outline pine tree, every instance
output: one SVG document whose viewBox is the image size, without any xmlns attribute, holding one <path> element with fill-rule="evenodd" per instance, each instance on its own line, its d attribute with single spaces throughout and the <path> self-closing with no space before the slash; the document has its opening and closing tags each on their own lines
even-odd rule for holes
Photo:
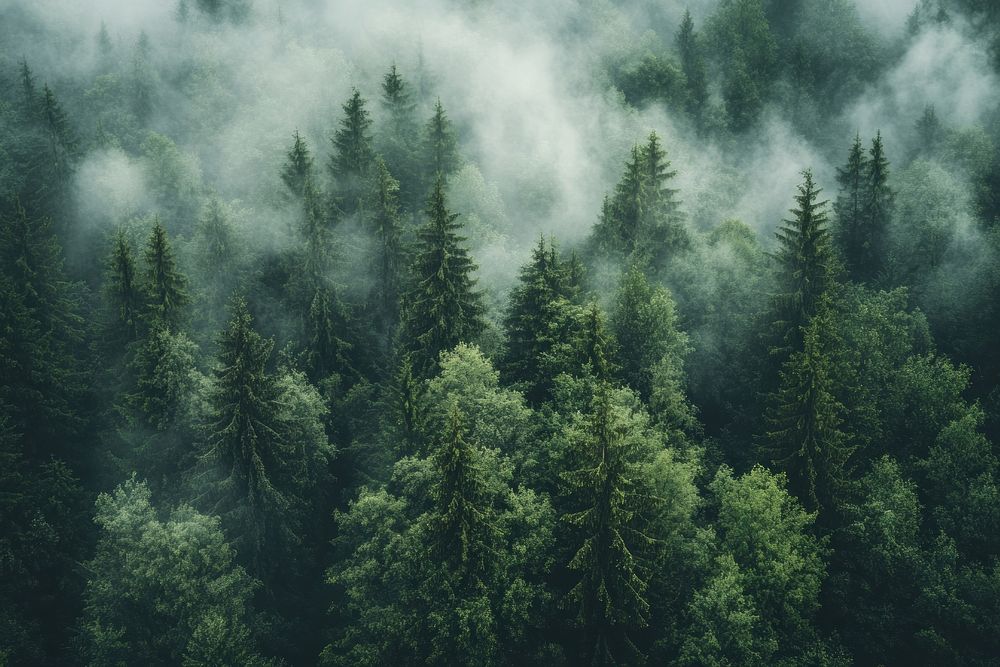
<svg viewBox="0 0 1000 667">
<path fill-rule="evenodd" d="M 690 246 L 690 240 L 679 210 L 680 202 L 676 200 L 677 190 L 666 186 L 678 173 L 670 168 L 670 163 L 666 158 L 666 151 L 662 149 L 658 136 L 655 131 L 650 133 L 647 143 L 640 151 L 642 174 L 642 192 L 639 206 L 641 213 L 641 227 L 635 250 L 639 256 L 650 262 L 654 268 L 660 268 L 673 254 Z"/>
<path fill-rule="evenodd" d="M 313 179 L 313 159 L 307 144 L 297 129 L 293 135 L 293 143 L 287 154 L 286 160 L 282 168 L 281 177 L 291 195 L 295 200 L 300 201 L 305 197 L 308 185 Z"/>
<path fill-rule="evenodd" d="M 550 331 L 550 324 L 558 317 L 557 313 L 573 295 L 566 268 L 559 260 L 554 243 L 547 243 L 541 236 L 529 262 L 521 268 L 518 284 L 511 292 L 503 323 L 507 342 L 501 367 L 506 381 L 524 389 L 526 397 L 530 403 L 537 404 L 544 400 L 550 379 L 541 369 L 541 360 L 554 344 Z"/>
<path fill-rule="evenodd" d="M 448 176 L 458 168 L 458 157 L 457 144 L 451 122 L 448 118 L 439 98 L 435 105 L 434 112 L 425 129 L 424 146 L 424 167 L 427 179 L 435 181 L 439 178 Z"/>
<path fill-rule="evenodd" d="M 34 76 L 26 60 L 23 57 L 20 64 L 20 78 L 22 98 L 22 104 L 25 111 L 25 115 L 29 117 L 33 115 L 35 111 L 37 102 L 37 90 Z"/>
<path fill-rule="evenodd" d="M 461 414 L 457 405 L 452 405 L 442 439 L 434 456 L 434 464 L 439 476 L 432 493 L 436 508 L 433 526 L 435 537 L 435 555 L 449 564 L 450 569 L 474 582 L 483 572 L 491 555 L 492 530 L 489 506 L 485 502 L 483 473 L 479 467 L 475 447 L 465 440 Z"/>
<path fill-rule="evenodd" d="M 81 409 L 86 394 L 87 378 L 80 360 L 86 358 L 86 331 L 82 311 L 79 286 L 67 280 L 63 268 L 62 251 L 46 220 L 30 220 L 22 206 L 15 200 L 14 215 L 0 217 L 0 276 L 3 280 L 2 331 L 0 338 L 0 368 L 4 369 L 4 382 L 0 383 L 0 403 L 7 406 L 11 425 L 22 437 L 26 458 L 33 463 L 46 462 L 53 454 L 73 462 L 81 456 L 78 447 L 85 423 Z"/>
<path fill-rule="evenodd" d="M 459 216 L 448 211 L 446 204 L 443 178 L 439 177 L 429 201 L 427 211 L 429 220 L 419 232 L 416 256 L 412 271 L 415 283 L 404 299 L 405 309 L 404 340 L 413 353 L 414 370 L 419 377 L 426 377 L 431 374 L 441 352 L 452 348 L 460 342 L 474 340 L 482 331 L 484 310 L 481 294 L 475 289 L 476 280 L 472 275 L 478 268 L 469 256 L 464 244 L 465 238 L 458 235 L 461 225 L 455 221 Z"/>
<path fill-rule="evenodd" d="M 420 187 L 419 168 L 417 162 L 417 144 L 419 137 L 419 131 L 415 113 L 415 104 L 412 100 L 409 87 L 393 64 L 382 80 L 382 106 L 388 116 L 387 125 L 380 138 L 380 150 L 392 174 L 399 180 L 400 199 L 409 210 L 418 208 L 421 196 Z"/>
<path fill-rule="evenodd" d="M 269 555 L 277 556 L 278 551 L 271 542 L 284 536 L 290 529 L 285 523 L 288 500 L 274 483 L 282 462 L 282 443 L 276 379 L 265 370 L 274 342 L 265 340 L 253 329 L 251 316 L 243 299 L 236 296 L 231 307 L 231 320 L 219 339 L 220 352 L 211 404 L 211 418 L 203 461 L 208 466 L 206 473 L 213 479 L 201 496 L 208 510 L 219 515 L 242 560 L 258 575 L 270 568 Z"/>
<path fill-rule="evenodd" d="M 375 300 L 377 307 L 378 330 L 386 337 L 394 331 L 397 322 L 401 285 L 401 267 L 402 259 L 401 234 L 398 205 L 399 184 L 390 173 L 384 160 L 380 157 L 376 158 L 374 175 L 368 208 L 371 217 L 370 224 L 375 237 L 374 264 L 376 273 Z"/>
<path fill-rule="evenodd" d="M 133 250 L 123 230 L 118 230 L 114 237 L 112 251 L 108 263 L 108 274 L 106 286 L 106 293 L 113 317 L 115 339 L 120 342 L 128 343 L 136 340 L 142 311 L 142 297 Z"/>
<path fill-rule="evenodd" d="M 641 515 L 657 502 L 643 491 L 638 460 L 640 444 L 627 431 L 613 407 L 610 385 L 601 381 L 594 396 L 592 410 L 585 429 L 574 444 L 572 459 L 582 467 L 562 474 L 573 510 L 562 517 L 574 530 L 578 541 L 568 567 L 578 578 L 566 598 L 575 610 L 575 620 L 583 633 L 586 658 L 593 665 L 629 664 L 643 659 L 629 635 L 647 624 L 650 607 L 646 594 L 647 577 L 643 567 L 641 551 L 653 539 L 642 531 Z"/>
<path fill-rule="evenodd" d="M 781 385 L 777 393 L 772 395 L 767 417 L 772 429 L 767 434 L 768 446 L 776 463 L 788 473 L 790 488 L 809 510 L 820 510 L 821 522 L 829 523 L 835 517 L 837 502 L 846 480 L 845 465 L 851 453 L 840 430 L 843 407 L 834 396 L 832 361 L 827 350 L 823 332 L 830 326 L 828 313 L 822 312 L 814 316 L 804 332 L 803 349 L 792 354 L 781 370 Z"/>
<path fill-rule="evenodd" d="M 885 269 L 886 239 L 891 218 L 894 195 L 888 185 L 889 171 L 889 163 L 886 157 L 880 131 L 872 141 L 867 164 L 865 198 L 863 204 L 864 225 L 861 260 L 858 265 L 861 269 L 860 278 L 869 282 L 877 281 Z"/>
<path fill-rule="evenodd" d="M 681 67 L 684 74 L 687 94 L 686 105 L 687 111 L 700 123 L 708 101 L 707 77 L 698 36 L 694 30 L 694 25 L 689 10 L 686 10 L 676 37 L 677 48 L 680 56 Z"/>
<path fill-rule="evenodd" d="M 190 300 L 187 290 L 187 280 L 177 267 L 166 231 L 157 216 L 145 250 L 146 272 L 145 288 L 147 300 L 147 317 L 153 327 L 162 326 L 174 327 L 182 321 L 183 310 Z"/>
<path fill-rule="evenodd" d="M 857 134 L 845 167 L 839 170 L 837 175 L 841 190 L 834 206 L 838 223 L 835 229 L 834 239 L 839 249 L 849 277 L 858 281 L 866 269 L 862 264 L 868 257 L 864 248 L 864 214 L 866 182 L 868 163 L 860 138 Z"/>
<path fill-rule="evenodd" d="M 346 326 L 341 307 L 331 289 L 320 287 L 316 292 L 309 309 L 307 324 L 308 344 L 306 361 L 308 366 L 310 379 L 314 382 L 319 382 L 335 374 L 343 378 L 353 373 L 348 357 L 351 346 L 340 337 Z"/>
<path fill-rule="evenodd" d="M 369 129 L 372 123 L 365 102 L 356 88 L 349 99 L 343 106 L 344 116 L 332 140 L 334 152 L 330 159 L 329 170 L 334 180 L 334 188 L 340 199 L 345 212 L 352 213 L 360 209 L 365 191 L 365 180 L 370 172 L 374 156 Z"/>
<path fill-rule="evenodd" d="M 934 105 L 927 105 L 921 117 L 915 125 L 915 128 L 919 144 L 917 148 L 918 153 L 933 155 L 939 146 L 944 134 L 944 129 L 941 122 L 936 113 Z"/>
<path fill-rule="evenodd" d="M 795 218 L 784 221 L 776 234 L 779 248 L 775 255 L 779 272 L 779 291 L 774 297 L 776 347 L 773 352 L 786 353 L 802 349 L 802 331 L 819 309 L 821 301 L 834 284 L 836 265 L 827 224 L 826 201 L 816 201 L 821 191 L 814 183 L 811 169 L 803 172 L 804 180 L 798 187 L 799 194 L 795 197 L 798 207 L 790 211 Z"/>
</svg>

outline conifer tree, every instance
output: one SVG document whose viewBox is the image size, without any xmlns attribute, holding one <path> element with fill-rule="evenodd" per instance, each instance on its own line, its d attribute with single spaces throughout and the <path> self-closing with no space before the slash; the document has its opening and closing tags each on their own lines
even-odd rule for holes
<svg viewBox="0 0 1000 667">
<path fill-rule="evenodd" d="M 782 367 L 780 389 L 772 397 L 767 416 L 772 429 L 767 435 L 769 448 L 775 462 L 788 473 L 790 488 L 809 510 L 820 510 L 820 522 L 829 525 L 834 520 L 838 502 L 846 477 L 845 466 L 851 451 L 841 430 L 843 406 L 835 399 L 832 363 L 823 332 L 830 327 L 829 314 L 822 312 L 814 316 L 804 332 L 803 349 L 792 354 Z"/>
<path fill-rule="evenodd" d="M 867 164 L 865 197 L 863 205 L 864 226 L 862 248 L 863 254 L 859 265 L 861 269 L 860 278 L 869 282 L 879 279 L 886 267 L 885 259 L 887 235 L 891 217 L 894 197 L 892 190 L 888 187 L 889 166 L 880 132 L 878 132 L 872 142 Z"/>
<path fill-rule="evenodd" d="M 331 289 L 321 286 L 316 292 L 309 309 L 307 324 L 308 341 L 307 358 L 310 379 L 314 382 L 319 382 L 335 374 L 343 378 L 351 373 L 351 366 L 347 356 L 352 346 L 340 337 L 346 325 L 340 305 Z"/>
<path fill-rule="evenodd" d="M 680 372 L 683 367 L 683 361 L 688 351 L 687 336 L 678 329 L 676 308 L 669 291 L 662 287 L 651 285 L 638 266 L 633 266 L 624 276 L 619 287 L 611 320 L 611 327 L 618 344 L 618 356 L 622 377 L 645 400 L 649 400 L 653 386 L 653 378 L 658 365 L 665 360 Z"/>
<path fill-rule="evenodd" d="M 802 331 L 819 309 L 822 300 L 834 284 L 836 265 L 827 224 L 826 201 L 817 201 L 821 190 L 814 183 L 811 169 L 803 172 L 804 182 L 798 186 L 797 208 L 791 209 L 793 219 L 785 220 L 777 232 L 778 250 L 775 254 L 779 272 L 779 290 L 773 299 L 777 343 L 772 352 L 787 353 L 802 349 Z"/>
<path fill-rule="evenodd" d="M 274 342 L 265 340 L 253 329 L 251 316 L 244 300 L 237 296 L 231 306 L 231 320 L 219 339 L 220 351 L 211 404 L 211 416 L 205 450 L 202 459 L 211 482 L 201 496 L 206 508 L 220 517 L 241 558 L 254 573 L 260 574 L 269 569 L 268 554 L 276 557 L 278 550 L 270 542 L 284 538 L 291 529 L 286 523 L 288 500 L 275 483 L 282 463 L 282 443 L 276 379 L 265 370 Z"/>
<path fill-rule="evenodd" d="M 113 317 L 115 337 L 118 341 L 127 343 L 136 340 L 142 311 L 142 297 L 133 250 L 123 230 L 118 230 L 114 237 L 112 251 L 108 263 L 108 273 L 106 293 Z"/>
<path fill-rule="evenodd" d="M 476 289 L 476 280 L 472 275 L 478 268 L 470 257 L 459 232 L 461 226 L 456 220 L 459 216 L 447 210 L 443 177 L 438 177 L 426 212 L 429 220 L 418 233 L 418 241 L 413 269 L 414 287 L 406 294 L 404 321 L 405 342 L 413 353 L 414 370 L 419 377 L 426 377 L 431 373 L 440 353 L 454 347 L 458 342 L 474 340 L 484 329 L 482 296 Z"/>
<path fill-rule="evenodd" d="M 708 100 L 707 77 L 698 34 L 694 31 L 694 26 L 690 11 L 686 10 L 676 37 L 677 48 L 680 56 L 681 68 L 684 74 L 687 94 L 686 107 L 689 113 L 695 118 L 696 122 L 700 122 Z"/>
<path fill-rule="evenodd" d="M 562 518 L 573 528 L 578 541 L 568 567 L 575 575 L 575 582 L 566 599 L 575 611 L 575 620 L 583 635 L 584 651 L 587 663 L 597 665 L 630 664 L 643 659 L 630 635 L 647 624 L 650 607 L 646 594 L 647 580 L 642 564 L 641 550 L 652 538 L 642 531 L 641 515 L 657 502 L 642 490 L 642 474 L 638 464 L 640 443 L 628 434 L 613 405 L 610 386 L 601 381 L 595 394 L 586 429 L 578 434 L 571 459 L 582 467 L 562 474 L 572 510 Z"/>
<path fill-rule="evenodd" d="M 641 220 L 640 238 L 636 249 L 641 257 L 652 263 L 653 268 L 659 268 L 672 254 L 689 246 L 690 240 L 684 227 L 679 209 L 680 205 L 676 198 L 677 190 L 666 186 L 678 173 L 670 168 L 670 162 L 666 158 L 666 152 L 661 146 L 658 136 L 654 130 L 649 136 L 646 145 L 642 147 L 640 154 L 642 161 L 642 183 L 643 189 L 640 202 Z"/>
<path fill-rule="evenodd" d="M 366 106 L 366 101 L 356 88 L 349 99 L 343 106 L 344 116 L 332 140 L 334 150 L 329 163 L 329 170 L 334 182 L 334 189 L 338 194 L 345 212 L 352 213 L 358 210 L 363 204 L 361 200 L 365 193 L 365 181 L 371 169 L 373 158 L 372 138 L 369 131 L 372 122 Z"/>
<path fill-rule="evenodd" d="M 452 571 L 474 581 L 481 575 L 491 556 L 492 529 L 490 511 L 485 499 L 483 474 L 479 467 L 474 446 L 465 440 L 461 414 L 457 405 L 452 405 L 442 439 L 434 458 L 434 464 L 439 476 L 432 493 L 436 506 L 434 521 L 436 555 L 449 565 Z"/>
<path fill-rule="evenodd" d="M 313 179 L 313 159 L 307 144 L 297 129 L 293 135 L 293 143 L 286 155 L 286 160 L 282 168 L 281 178 L 293 198 L 301 200 L 305 197 L 308 185 Z"/>
<path fill-rule="evenodd" d="M 554 243 L 547 243 L 541 236 L 529 262 L 522 267 L 518 284 L 511 292 L 503 321 L 507 342 L 501 368 L 507 381 L 523 388 L 528 401 L 536 405 L 544 399 L 547 385 L 550 380 L 541 368 L 541 360 L 554 343 L 550 330 L 550 324 L 559 317 L 559 311 L 564 310 L 573 294 L 566 268 L 559 260 Z"/>
<path fill-rule="evenodd" d="M 393 65 L 383 78 L 382 89 L 382 106 L 387 114 L 387 126 L 382 132 L 379 143 L 381 152 L 390 171 L 399 180 L 400 200 L 408 210 L 418 209 L 421 198 L 419 172 L 417 161 L 419 130 L 415 114 L 415 104 L 412 100 L 409 86 Z"/>
<path fill-rule="evenodd" d="M 146 272 L 145 288 L 147 300 L 147 316 L 152 326 L 162 326 L 174 327 L 182 321 L 183 310 L 190 300 L 187 290 L 187 279 L 178 269 L 165 229 L 157 216 L 145 250 Z"/>
<path fill-rule="evenodd" d="M 841 189 L 834 206 L 838 223 L 835 229 L 834 237 L 844 262 L 846 271 L 851 279 L 859 280 L 867 268 L 861 264 L 868 259 L 864 235 L 865 220 L 864 216 L 866 181 L 868 162 L 860 138 L 857 134 L 845 167 L 838 170 L 837 178 Z"/>
<path fill-rule="evenodd" d="M 457 143 L 451 121 L 450 121 L 439 98 L 435 105 L 434 112 L 425 129 L 424 144 L 424 168 L 427 179 L 432 182 L 441 177 L 447 177 L 458 168 L 458 159 Z"/>
<path fill-rule="evenodd" d="M 371 217 L 370 224 L 375 237 L 374 264 L 376 273 L 375 298 L 377 304 L 378 329 L 384 335 L 389 335 L 394 329 L 398 320 L 398 312 L 401 284 L 401 267 L 402 259 L 401 234 L 398 205 L 399 183 L 393 178 L 383 158 L 376 158 L 374 176 L 368 209 Z"/>
<path fill-rule="evenodd" d="M 20 65 L 20 70 L 19 75 L 21 86 L 22 100 L 22 104 L 25 111 L 25 115 L 29 117 L 34 114 L 37 102 L 37 92 L 35 78 L 28 64 L 26 59 L 22 58 Z"/>
</svg>

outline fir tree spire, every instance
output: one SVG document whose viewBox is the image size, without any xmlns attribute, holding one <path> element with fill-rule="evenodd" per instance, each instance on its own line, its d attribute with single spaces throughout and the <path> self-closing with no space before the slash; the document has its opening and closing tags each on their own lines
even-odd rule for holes
<svg viewBox="0 0 1000 667">
<path fill-rule="evenodd" d="M 429 376 L 441 352 L 452 348 L 460 342 L 474 340 L 484 328 L 482 298 L 472 274 L 478 269 L 464 246 L 464 237 L 459 236 L 460 224 L 456 222 L 458 215 L 450 212 L 446 205 L 443 177 L 438 177 L 426 210 L 429 220 L 418 233 L 418 242 L 413 271 L 415 285 L 406 296 L 405 339 L 414 355 L 414 368 L 420 377 Z"/>
<path fill-rule="evenodd" d="M 177 268 L 167 233 L 157 216 L 145 250 L 146 272 L 145 289 L 147 297 L 147 315 L 154 326 L 160 324 L 174 327 L 182 320 L 183 308 L 191 301 L 187 291 L 187 279 Z"/>
</svg>

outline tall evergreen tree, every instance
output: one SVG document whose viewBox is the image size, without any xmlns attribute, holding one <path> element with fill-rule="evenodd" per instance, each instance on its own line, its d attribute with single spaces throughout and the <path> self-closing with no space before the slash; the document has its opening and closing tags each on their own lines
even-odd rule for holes
<svg viewBox="0 0 1000 667">
<path fill-rule="evenodd" d="M 700 123 L 708 101 L 708 91 L 706 70 L 698 35 L 695 31 L 690 11 L 686 9 L 676 36 L 676 44 L 680 56 L 681 68 L 684 74 L 687 94 L 686 109 L 695 119 L 696 123 Z"/>
<path fill-rule="evenodd" d="M 640 240 L 637 245 L 641 256 L 655 268 L 662 267 L 665 261 L 676 252 L 690 247 L 690 239 L 683 223 L 676 189 L 668 187 L 668 183 L 677 175 L 676 170 L 670 170 L 670 163 L 655 131 L 649 135 L 646 145 L 641 148 L 643 193 L 640 205 L 642 226 Z"/>
<path fill-rule="evenodd" d="M 489 508 L 485 498 L 483 474 L 480 469 L 474 446 L 465 440 L 462 417 L 457 405 L 452 405 L 443 437 L 433 460 L 440 477 L 431 491 L 437 508 L 433 528 L 435 535 L 437 556 L 449 564 L 453 572 L 460 574 L 473 582 L 481 576 L 491 557 L 492 528 Z"/>
<path fill-rule="evenodd" d="M 447 210 L 443 177 L 439 176 L 428 204 L 427 213 L 429 220 L 419 232 L 415 259 L 412 271 L 414 284 L 404 300 L 404 342 L 413 354 L 414 369 L 419 376 L 426 377 L 431 373 L 441 352 L 453 348 L 458 342 L 474 340 L 484 329 L 482 296 L 476 289 L 476 280 L 472 275 L 478 268 L 470 257 L 459 232 L 461 226 L 456 220 L 459 216 Z"/>
<path fill-rule="evenodd" d="M 111 255 L 108 262 L 107 282 L 105 290 L 112 316 L 114 339 L 119 343 L 127 343 L 136 340 L 142 312 L 142 294 L 135 259 L 131 245 L 123 230 L 118 230 L 114 237 Z"/>
<path fill-rule="evenodd" d="M 184 307 L 191 301 L 187 289 L 187 279 L 178 269 L 166 231 L 157 216 L 145 250 L 146 272 L 145 288 L 147 299 L 147 316 L 152 326 L 161 326 L 176 327 L 182 319 Z"/>
<path fill-rule="evenodd" d="M 374 255 L 375 279 L 375 301 L 377 305 L 378 329 L 385 337 L 393 332 L 397 322 L 401 285 L 401 269 L 402 259 L 401 234 L 398 204 L 399 184 L 393 177 L 383 159 L 379 157 L 376 161 L 369 206 L 371 230 L 375 237 Z"/>
<path fill-rule="evenodd" d="M 889 174 L 889 162 L 886 156 L 880 131 L 872 141 L 867 164 L 865 198 L 863 204 L 864 226 L 862 249 L 863 255 L 859 266 L 863 268 L 860 277 L 869 282 L 878 280 L 886 268 L 886 248 L 887 236 L 892 214 L 894 195 L 888 184 Z"/>
<path fill-rule="evenodd" d="M 856 136 L 844 168 L 839 168 L 837 176 L 840 187 L 840 193 L 834 205 L 838 223 L 834 230 L 834 238 L 840 251 L 848 275 L 851 279 L 860 280 L 867 270 L 864 264 L 870 258 L 865 246 L 865 198 L 868 161 L 859 135 Z"/>
<path fill-rule="evenodd" d="M 418 158 L 419 129 L 415 113 L 416 106 L 412 99 L 409 86 L 393 65 L 383 78 L 382 89 L 382 106 L 387 116 L 387 122 L 379 137 L 379 148 L 390 171 L 399 180 L 400 200 L 409 211 L 419 208 L 421 197 Z"/>
<path fill-rule="evenodd" d="M 219 339 L 220 351 L 211 404 L 211 416 L 205 450 L 201 456 L 211 482 L 204 487 L 202 499 L 207 509 L 222 518 L 224 527 L 241 557 L 253 572 L 259 575 L 270 571 L 281 550 L 274 545 L 281 543 L 291 530 L 287 517 L 288 500 L 275 483 L 282 461 L 282 443 L 276 379 L 265 370 L 274 342 L 265 340 L 253 329 L 251 316 L 243 299 L 236 296 L 231 307 L 232 318 Z"/>
<path fill-rule="evenodd" d="M 578 541 L 568 567 L 575 575 L 575 582 L 566 599 L 575 611 L 575 619 L 583 634 L 583 652 L 589 665 L 631 664 L 643 658 L 631 636 L 647 623 L 650 607 L 646 594 L 647 582 L 641 551 L 652 539 L 642 528 L 641 516 L 657 502 L 642 489 L 642 474 L 638 463 L 641 444 L 628 433 L 613 405 L 610 386 L 602 381 L 598 386 L 585 430 L 573 444 L 572 459 L 582 467 L 562 473 L 572 510 L 562 518 L 571 526 Z"/>
<path fill-rule="evenodd" d="M 370 172 L 374 156 L 370 127 L 372 123 L 365 100 L 356 88 L 343 107 L 344 115 L 332 139 L 333 151 L 329 164 L 329 170 L 334 182 L 334 190 L 338 195 L 345 212 L 350 213 L 357 211 L 363 204 L 366 178 Z"/>
<path fill-rule="evenodd" d="M 310 379 L 314 382 L 320 382 L 335 374 L 344 379 L 353 374 L 349 359 L 350 344 L 342 338 L 346 325 L 341 306 L 332 290 L 321 286 L 316 291 L 309 310 L 307 322 L 308 345 L 306 358 Z"/>
<path fill-rule="evenodd" d="M 566 267 L 560 262 L 554 243 L 547 244 L 542 236 L 532 252 L 531 260 L 521 268 L 518 285 L 512 289 L 503 322 L 506 335 L 506 345 L 501 367 L 506 381 L 524 389 L 526 398 L 535 405 L 544 399 L 550 379 L 542 368 L 542 359 L 555 343 L 551 331 L 551 323 L 557 320 L 574 295 Z"/>
<path fill-rule="evenodd" d="M 457 169 L 459 160 L 457 144 L 452 125 L 439 98 L 435 105 L 433 114 L 426 126 L 424 136 L 424 170 L 428 182 L 433 182 L 440 177 L 447 177 Z"/>
<path fill-rule="evenodd" d="M 313 181 L 313 159 L 307 144 L 297 129 L 293 135 L 293 143 L 286 155 L 286 160 L 282 168 L 281 177 L 292 197 L 300 200 L 305 197 L 309 183 Z"/>
<path fill-rule="evenodd" d="M 768 447 L 775 462 L 788 473 L 790 489 L 809 510 L 820 510 L 820 523 L 829 526 L 833 523 L 846 479 L 845 465 L 851 453 L 841 428 L 843 407 L 834 396 L 834 371 L 824 332 L 830 327 L 829 314 L 822 312 L 814 316 L 804 332 L 803 349 L 792 354 L 781 370 L 781 387 L 772 397 L 767 416 L 772 430 L 767 433 Z"/>
<path fill-rule="evenodd" d="M 785 220 L 776 233 L 779 250 L 774 254 L 778 264 L 779 280 L 778 292 L 773 298 L 776 343 L 774 352 L 788 353 L 802 349 L 802 331 L 819 310 L 822 300 L 835 282 L 836 264 L 827 224 L 826 201 L 817 201 L 821 190 L 814 183 L 811 169 L 803 172 L 804 182 L 798 186 L 797 208 L 791 209 L 793 219 Z"/>
</svg>

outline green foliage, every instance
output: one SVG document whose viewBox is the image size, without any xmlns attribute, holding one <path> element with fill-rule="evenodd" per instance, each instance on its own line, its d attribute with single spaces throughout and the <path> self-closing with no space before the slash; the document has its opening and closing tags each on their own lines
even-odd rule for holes
<svg viewBox="0 0 1000 667">
<path fill-rule="evenodd" d="M 151 502 L 148 487 L 133 477 L 110 494 L 99 495 L 95 520 L 101 530 L 95 557 L 87 565 L 88 578 L 84 613 L 80 623 L 82 651 L 90 664 L 125 664 L 137 661 L 151 665 L 237 665 L 264 664 L 255 650 L 251 632 L 250 599 L 257 584 L 234 561 L 234 552 L 224 539 L 218 520 L 183 506 L 172 512 L 167 520 L 161 520 Z"/>
<path fill-rule="evenodd" d="M 440 179 L 448 176 L 457 169 L 459 162 L 457 147 L 457 143 L 451 121 L 446 114 L 444 108 L 439 99 L 435 104 L 434 111 L 424 130 L 423 157 L 424 167 L 429 179 Z"/>
<path fill-rule="evenodd" d="M 401 237 L 402 233 L 398 200 L 400 185 L 389 172 L 386 162 L 379 156 L 375 161 L 375 169 L 368 208 L 370 212 L 370 226 L 374 236 L 373 263 L 376 268 L 376 283 L 373 289 L 377 321 L 377 330 L 386 336 L 394 330 L 399 318 L 399 301 L 402 288 L 403 251 Z"/>
<path fill-rule="evenodd" d="M 362 206 L 366 179 L 372 166 L 374 157 L 372 139 L 369 130 L 372 123 L 366 105 L 367 103 L 356 88 L 343 107 L 344 115 L 337 130 L 331 140 L 333 149 L 328 168 L 334 183 L 334 190 L 347 213 L 355 212 Z"/>
<path fill-rule="evenodd" d="M 833 286 L 837 268 L 827 225 L 826 201 L 816 201 L 821 191 L 815 184 L 810 169 L 803 172 L 804 179 L 795 198 L 798 207 L 790 210 L 795 219 L 785 220 L 777 232 L 778 249 L 775 255 L 779 272 L 778 279 L 779 291 L 773 298 L 774 325 L 776 341 L 775 352 L 785 353 L 802 349 L 803 333 L 810 320 L 819 312 L 822 302 Z"/>
<path fill-rule="evenodd" d="M 452 348 L 460 342 L 472 342 L 482 332 L 484 325 L 481 293 L 476 290 L 476 280 L 472 275 L 478 268 L 469 256 L 459 232 L 461 225 L 455 221 L 459 215 L 449 212 L 445 199 L 443 179 L 439 177 L 427 206 L 428 222 L 419 230 L 416 254 L 412 268 L 413 286 L 404 297 L 403 331 L 405 344 L 413 354 L 413 369 L 418 376 L 427 377 L 441 352 Z"/>
<path fill-rule="evenodd" d="M 151 328 L 166 327 L 175 327 L 181 323 L 184 317 L 184 308 L 189 304 L 190 298 L 187 289 L 187 279 L 178 269 L 167 234 L 159 219 L 156 217 L 144 254 L 146 269 L 144 288 L 146 295 L 146 317 Z"/>
</svg>

